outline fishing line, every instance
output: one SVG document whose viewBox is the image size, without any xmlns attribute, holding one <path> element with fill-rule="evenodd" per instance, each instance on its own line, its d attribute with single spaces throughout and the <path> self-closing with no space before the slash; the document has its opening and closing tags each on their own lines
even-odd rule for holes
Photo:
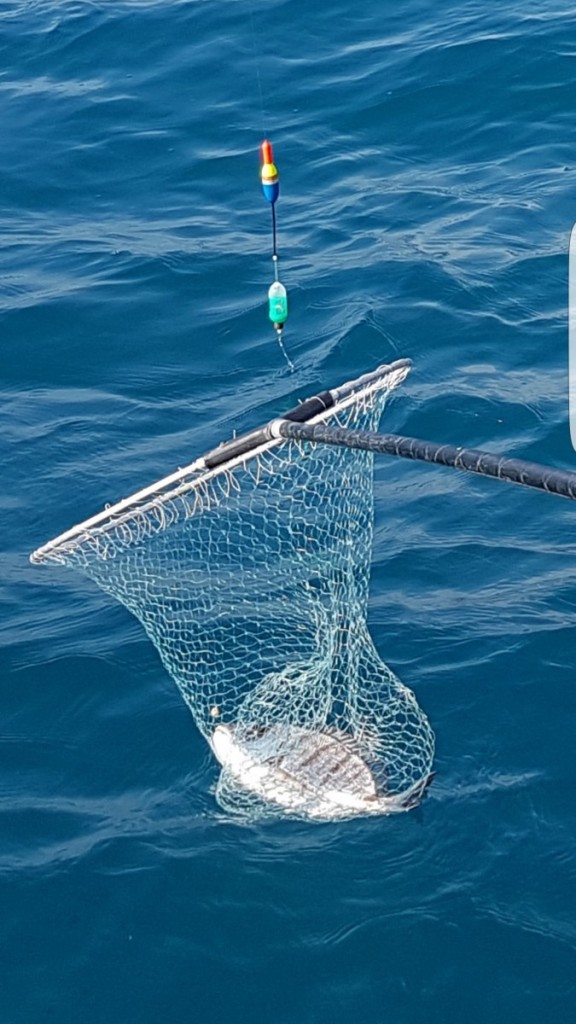
<svg viewBox="0 0 576 1024">
<path fill-rule="evenodd" d="M 278 258 L 277 253 L 277 236 L 276 213 L 275 206 L 273 203 L 272 208 L 272 256 L 273 260 L 277 263 Z"/>
<path fill-rule="evenodd" d="M 268 291 L 269 318 L 274 328 L 280 349 L 291 372 L 295 372 L 295 367 L 288 354 L 283 341 L 283 330 L 288 314 L 287 292 L 279 277 L 276 203 L 279 193 L 279 176 L 275 162 L 271 143 L 266 137 L 260 147 L 260 177 L 264 196 L 271 205 L 272 256 L 274 280 Z M 257 44 L 253 9 L 250 7 L 250 19 L 256 76 L 260 101 L 262 129 L 262 134 L 265 135 L 265 107 L 264 96 Z"/>
<path fill-rule="evenodd" d="M 258 52 L 256 38 L 256 34 L 253 9 L 250 7 L 250 18 L 253 50 L 256 75 L 260 102 L 261 114 L 261 130 L 263 137 L 266 133 L 265 126 L 266 119 L 265 112 L 264 95 L 258 57 Z"/>
</svg>

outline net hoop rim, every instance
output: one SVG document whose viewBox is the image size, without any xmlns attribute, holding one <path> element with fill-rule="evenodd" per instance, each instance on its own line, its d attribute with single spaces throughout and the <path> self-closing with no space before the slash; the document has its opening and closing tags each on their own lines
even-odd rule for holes
<svg viewBox="0 0 576 1024">
<path fill-rule="evenodd" d="M 293 442 L 279 436 L 275 427 L 280 417 L 275 417 L 246 436 L 247 442 L 252 436 L 265 438 L 249 449 L 212 468 L 206 468 L 206 460 L 219 449 L 213 451 L 154 483 L 113 504 L 57 536 L 31 553 L 30 563 L 37 565 L 47 562 L 63 563 L 66 555 L 92 537 L 94 531 L 100 534 L 118 527 L 137 514 L 143 514 L 158 507 L 158 498 L 164 504 L 205 486 L 218 476 L 230 474 L 233 470 L 270 450 Z M 411 359 L 403 358 L 388 364 L 381 364 L 375 370 L 330 390 L 331 404 L 315 414 L 300 420 L 312 424 L 322 423 L 331 416 L 346 409 L 351 404 L 387 387 L 391 391 L 404 381 L 412 367 Z"/>
</svg>

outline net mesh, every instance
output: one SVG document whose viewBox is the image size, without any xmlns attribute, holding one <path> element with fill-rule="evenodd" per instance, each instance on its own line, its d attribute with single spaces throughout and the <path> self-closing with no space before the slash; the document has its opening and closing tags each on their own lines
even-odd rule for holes
<svg viewBox="0 0 576 1024">
<path fill-rule="evenodd" d="M 132 503 L 130 499 L 34 553 L 32 561 L 57 561 L 82 571 L 138 617 L 222 766 L 216 789 L 217 800 L 226 811 L 250 817 L 288 814 L 303 818 L 332 818 L 405 809 L 421 791 L 429 775 L 433 753 L 433 734 L 413 695 L 379 658 L 366 625 L 373 527 L 373 456 L 367 452 L 281 440 L 264 444 L 212 471 L 202 470 L 202 460 L 180 473 L 176 486 L 157 485 Z M 368 386 L 339 388 L 334 407 L 310 420 L 351 428 L 376 429 L 389 391 L 408 373 L 407 366 L 384 367 Z"/>
</svg>

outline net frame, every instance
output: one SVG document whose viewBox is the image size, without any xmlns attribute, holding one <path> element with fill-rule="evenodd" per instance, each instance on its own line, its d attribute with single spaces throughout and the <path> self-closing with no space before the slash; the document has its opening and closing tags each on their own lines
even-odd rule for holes
<svg viewBox="0 0 576 1024">
<path fill-rule="evenodd" d="M 244 466 L 261 455 L 285 444 L 284 440 L 276 434 L 274 428 L 278 418 L 276 417 L 264 426 L 222 445 L 158 481 L 117 502 L 59 535 L 31 553 L 30 562 L 36 565 L 48 563 L 65 564 L 65 556 L 87 542 L 133 523 L 136 530 L 141 523 L 141 516 L 152 512 L 156 517 L 156 523 L 151 525 L 151 531 L 165 529 L 169 524 L 169 518 L 163 514 L 163 507 L 190 494 L 194 495 L 191 515 L 201 506 L 208 493 L 208 486 L 221 475 L 225 482 L 222 491 L 224 497 L 234 485 L 230 474 L 239 466 Z M 383 364 L 371 372 L 307 400 L 285 414 L 282 418 L 312 424 L 319 424 L 344 411 L 354 402 L 362 402 L 378 391 L 390 392 L 405 380 L 412 367 L 411 359 L 400 359 L 388 364 Z M 149 535 L 147 522 L 144 536 Z"/>
</svg>

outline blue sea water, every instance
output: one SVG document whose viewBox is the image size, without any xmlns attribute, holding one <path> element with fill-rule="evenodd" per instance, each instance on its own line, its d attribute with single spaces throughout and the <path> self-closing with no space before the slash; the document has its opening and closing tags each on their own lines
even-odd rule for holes
<svg viewBox="0 0 576 1024">
<path fill-rule="evenodd" d="M 370 627 L 381 656 L 415 692 L 437 734 L 436 778 L 420 810 L 395 817 L 321 825 L 287 822 L 239 827 L 219 813 L 212 794 L 217 769 L 176 689 L 136 619 L 74 572 L 28 565 L 29 551 L 94 512 L 307 396 L 402 355 L 414 359 L 414 371 L 385 412 L 385 429 L 576 468 L 568 427 L 567 344 L 567 252 L 574 211 L 575 8 L 562 0 L 513 2 L 305 3 L 301 0 L 16 0 L 0 3 L 2 400 L 1 579 L 0 1024 L 142 1024 L 234 1021 L 240 1024 L 524 1024 L 573 1020 L 576 1012 L 575 629 L 574 506 L 558 498 L 419 464 L 378 461 Z M 271 279 L 270 214 L 258 184 L 258 145 L 265 135 L 274 141 L 282 188 L 278 209 L 281 267 L 292 305 L 285 339 L 297 371 L 290 375 L 266 319 L 266 292 Z"/>
</svg>

